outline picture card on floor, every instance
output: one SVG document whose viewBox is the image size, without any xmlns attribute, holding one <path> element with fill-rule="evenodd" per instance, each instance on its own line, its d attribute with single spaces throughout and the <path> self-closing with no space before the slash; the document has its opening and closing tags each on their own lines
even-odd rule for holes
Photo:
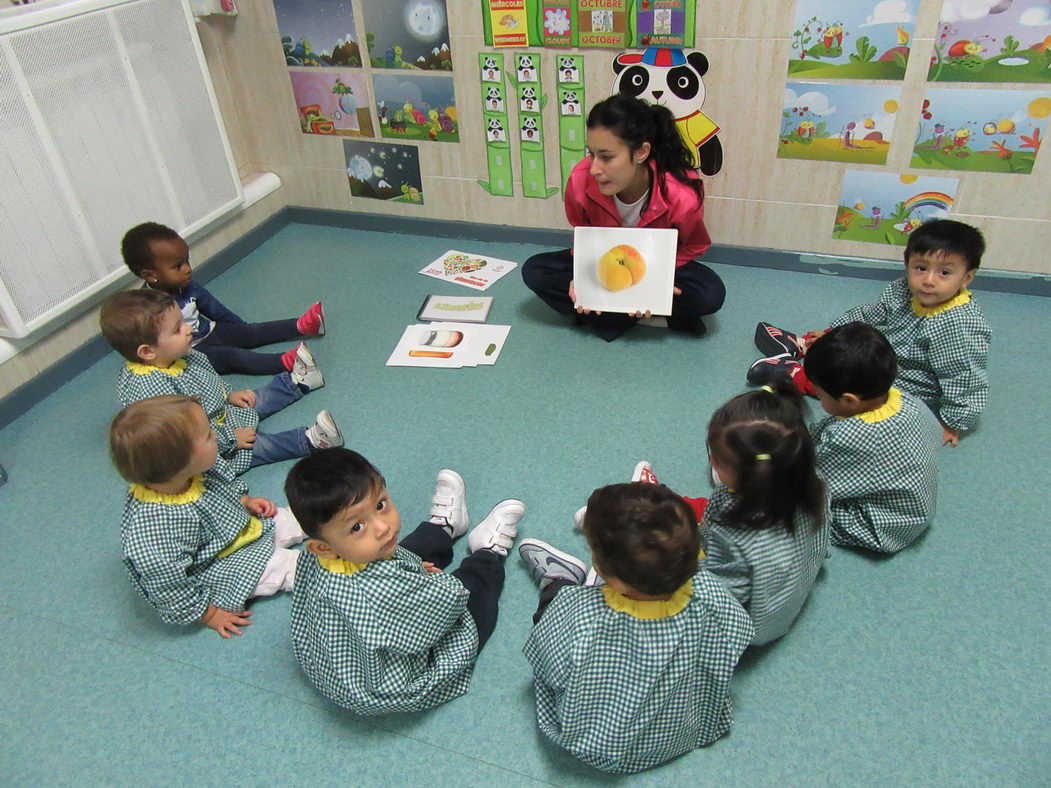
<svg viewBox="0 0 1051 788">
<path fill-rule="evenodd" d="M 458 322 L 478 323 L 485 323 L 494 298 L 485 296 L 470 297 L 466 296 L 448 296 L 433 294 L 426 297 L 417 315 L 417 319 L 423 321 L 444 321 L 454 317 Z"/>
<path fill-rule="evenodd" d="M 485 290 L 496 281 L 516 267 L 518 263 L 453 250 L 449 250 L 418 273 L 448 281 L 458 283 L 479 290 Z"/>
<path fill-rule="evenodd" d="M 649 310 L 654 316 L 671 314 L 678 231 L 673 229 L 595 227 L 576 227 L 574 231 L 573 282 L 577 305 L 595 311 L 624 313 Z"/>
<path fill-rule="evenodd" d="M 494 364 L 501 350 L 511 327 L 482 324 L 458 323 L 432 323 L 428 325 L 408 326 L 387 362 L 386 366 L 401 366 L 455 368 Z"/>
</svg>

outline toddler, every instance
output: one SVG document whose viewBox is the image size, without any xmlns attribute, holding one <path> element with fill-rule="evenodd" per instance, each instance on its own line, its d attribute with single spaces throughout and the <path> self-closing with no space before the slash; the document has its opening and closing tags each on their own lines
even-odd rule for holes
<svg viewBox="0 0 1051 788">
<path fill-rule="evenodd" d="M 832 328 L 811 344 L 804 359 L 804 368 L 823 409 L 830 415 L 812 426 L 819 470 L 828 485 L 831 502 L 831 542 L 836 545 L 860 547 L 883 553 L 894 553 L 909 545 L 926 529 L 935 509 L 939 428 L 929 409 L 911 395 L 893 387 L 897 368 L 894 350 L 878 329 L 860 321 Z"/>
<path fill-rule="evenodd" d="M 362 715 L 420 711 L 444 703 L 467 692 L 475 660 L 496 625 L 498 599 L 504 583 L 504 562 L 526 507 L 520 500 L 500 501 L 466 537 L 470 554 L 450 573 L 441 572 L 453 558 L 453 541 L 467 532 L 469 522 L 464 481 L 454 470 L 438 472 L 430 517 L 399 543 L 401 520 L 380 472 L 358 453 L 343 448 L 317 452 L 294 465 L 284 486 L 292 508 L 310 538 L 300 560 L 292 610 L 292 642 L 299 664 L 318 690 L 336 704 Z"/>
<path fill-rule="evenodd" d="M 942 442 L 957 446 L 961 432 L 974 428 L 985 405 L 988 392 L 987 359 L 991 333 L 982 311 L 967 288 L 977 273 L 985 247 L 981 233 L 975 227 L 953 220 L 931 220 L 911 232 L 905 252 L 905 276 L 889 284 L 876 303 L 856 307 L 832 322 L 833 328 L 856 320 L 872 325 L 886 336 L 898 357 L 897 387 L 922 399 L 935 412 L 942 425 Z M 815 394 L 801 363 L 808 344 L 824 332 L 812 332 L 801 339 L 766 323 L 757 324 L 756 345 L 770 356 L 753 362 L 747 377 L 751 383 L 765 383 L 774 376 L 787 374 L 804 394 Z"/>
<path fill-rule="evenodd" d="M 167 623 L 185 624 L 201 622 L 225 638 L 243 634 L 240 628 L 251 624 L 251 611 L 244 610 L 247 599 L 293 589 L 298 552 L 287 548 L 306 538 L 292 514 L 267 499 L 247 496 L 248 488 L 217 455 L 216 436 L 200 403 L 185 395 L 167 395 L 140 400 L 127 406 L 114 418 L 110 430 L 110 452 L 117 470 L 130 484 L 124 507 L 121 530 L 123 556 L 133 584 Z"/>
<path fill-rule="evenodd" d="M 585 563 L 537 539 L 524 539 L 518 551 L 541 588 L 540 603 L 524 651 L 534 671 L 538 723 L 544 735 L 586 763 L 609 773 L 638 772 L 712 742 L 727 732 L 732 722 L 729 684 L 733 669 L 756 632 L 748 614 L 713 574 L 699 565 L 701 538 L 692 509 L 663 485 L 636 482 L 602 487 L 590 495 L 582 526 L 596 571 L 606 580 L 604 586 L 587 585 Z"/>
<path fill-rule="evenodd" d="M 322 303 L 316 302 L 301 317 L 262 323 L 247 323 L 227 308 L 206 289 L 192 281 L 188 244 L 173 230 L 158 223 L 148 222 L 129 229 L 122 240 L 121 249 L 124 262 L 134 274 L 145 281 L 145 287 L 163 291 L 173 296 L 184 319 L 190 326 L 192 333 L 192 346 L 206 355 L 217 372 L 261 375 L 292 371 L 297 357 L 296 348 L 283 353 L 255 353 L 248 349 L 303 336 L 317 336 L 325 334 L 325 320 Z"/>
<path fill-rule="evenodd" d="M 258 422 L 299 399 L 306 393 L 323 385 L 324 380 L 312 356 L 304 346 L 299 347 L 296 365 L 292 373 L 279 373 L 262 389 L 230 392 L 204 355 L 190 349 L 190 331 L 171 296 L 159 291 L 141 289 L 116 293 L 103 304 L 100 317 L 102 332 L 110 345 L 126 359 L 118 377 L 117 394 L 122 406 L 143 398 L 167 394 L 184 394 L 196 397 L 201 403 L 218 435 L 219 454 L 231 462 L 234 472 L 240 475 L 250 467 L 303 456 L 313 449 L 343 445 L 343 436 L 329 413 L 321 410 L 312 426 L 270 434 L 255 431 Z"/>
</svg>

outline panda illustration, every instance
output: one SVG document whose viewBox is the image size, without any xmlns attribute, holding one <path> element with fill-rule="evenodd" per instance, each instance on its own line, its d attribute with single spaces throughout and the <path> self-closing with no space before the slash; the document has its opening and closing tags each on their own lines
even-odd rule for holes
<svg viewBox="0 0 1051 788">
<path fill-rule="evenodd" d="M 650 47 L 643 53 L 622 53 L 616 57 L 612 66 L 615 75 L 612 90 L 667 107 L 676 119 L 676 125 L 687 144 L 694 153 L 694 164 L 704 175 L 713 176 L 722 168 L 722 148 L 717 136 L 720 127 L 701 111 L 706 92 L 702 77 L 709 69 L 709 62 L 703 53 L 696 51 L 685 53 L 681 50 L 661 47 Z"/>
<path fill-rule="evenodd" d="M 485 98 L 485 105 L 487 110 L 501 112 L 503 111 L 503 97 L 499 87 L 489 86 Z"/>
<path fill-rule="evenodd" d="M 486 133 L 487 140 L 491 142 L 502 141 L 506 141 L 506 135 L 503 126 L 498 118 L 489 118 Z"/>
<path fill-rule="evenodd" d="M 522 88 L 520 99 L 520 111 L 525 112 L 533 112 L 538 110 L 538 105 L 535 88 L 528 86 Z"/>
<path fill-rule="evenodd" d="M 483 62 L 482 73 L 483 81 L 492 82 L 501 82 L 500 68 L 497 59 L 486 55 Z"/>
<path fill-rule="evenodd" d="M 560 106 L 560 114 L 565 115 L 572 115 L 579 116 L 581 112 L 579 99 L 575 91 L 568 90 L 563 93 Z"/>
<path fill-rule="evenodd" d="M 524 117 L 521 129 L 521 139 L 524 141 L 533 141 L 538 142 L 540 138 L 540 132 L 537 126 L 537 120 L 533 117 Z"/>
<path fill-rule="evenodd" d="M 532 55 L 524 54 L 517 55 L 517 78 L 519 82 L 537 82 L 537 72 Z"/>
<path fill-rule="evenodd" d="M 572 57 L 561 56 L 558 60 L 558 76 L 559 82 L 571 83 L 575 83 L 579 82 L 579 71 Z"/>
</svg>

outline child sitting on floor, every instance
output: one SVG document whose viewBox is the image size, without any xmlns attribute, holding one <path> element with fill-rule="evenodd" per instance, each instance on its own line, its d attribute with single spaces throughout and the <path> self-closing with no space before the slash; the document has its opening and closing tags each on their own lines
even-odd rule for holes
<svg viewBox="0 0 1051 788">
<path fill-rule="evenodd" d="M 328 411 L 321 411 L 312 426 L 271 434 L 255 431 L 258 422 L 299 399 L 306 393 L 323 385 L 324 381 L 311 353 L 301 344 L 293 371 L 280 373 L 261 389 L 230 392 L 204 355 L 190 349 L 190 332 L 171 296 L 163 292 L 143 289 L 116 293 L 103 304 L 100 317 L 102 333 L 112 347 L 127 360 L 119 372 L 117 391 L 122 406 L 144 398 L 168 394 L 187 394 L 200 400 L 217 434 L 220 455 L 231 462 L 234 472 L 240 475 L 250 467 L 303 456 L 314 449 L 343 445 L 343 437 Z"/>
<path fill-rule="evenodd" d="M 985 406 L 988 392 L 987 359 L 991 333 L 982 311 L 967 288 L 977 274 L 985 246 L 981 232 L 969 225 L 954 220 L 935 220 L 924 223 L 910 234 L 905 253 L 905 276 L 889 284 L 876 303 L 856 307 L 832 322 L 833 328 L 856 320 L 872 325 L 886 336 L 898 357 L 897 387 L 922 399 L 937 415 L 943 427 L 943 442 L 957 446 L 961 431 L 972 430 Z M 803 394 L 815 394 L 800 364 L 808 344 L 824 332 L 812 332 L 801 338 L 766 323 L 757 324 L 756 345 L 769 356 L 755 361 L 746 375 L 751 383 L 764 383 L 779 375 L 789 375 Z"/>
<path fill-rule="evenodd" d="M 586 564 L 538 539 L 523 540 L 519 552 L 541 589 L 540 603 L 524 651 L 534 670 L 538 724 L 543 734 L 591 766 L 612 773 L 635 773 L 710 743 L 726 733 L 732 723 L 729 682 L 739 658 L 754 636 L 754 627 L 747 613 L 713 574 L 698 565 L 701 538 L 692 509 L 663 485 L 638 482 L 601 487 L 590 496 L 582 527 L 591 551 L 595 570 L 606 580 L 605 586 L 586 585 Z"/>
<path fill-rule="evenodd" d="M 299 664 L 318 690 L 338 705 L 364 715 L 422 711 L 466 693 L 477 655 L 495 628 L 498 599 L 504 583 L 504 563 L 525 510 L 523 502 L 511 499 L 500 501 L 466 537 L 470 553 L 452 573 L 442 573 L 453 557 L 453 541 L 467 532 L 469 521 L 464 480 L 452 470 L 438 472 L 430 517 L 399 543 L 401 520 L 381 474 L 362 456 L 345 448 L 318 452 L 295 464 L 284 486 L 292 509 L 310 538 L 300 560 L 292 610 L 292 642 Z"/>
<path fill-rule="evenodd" d="M 306 538 L 290 511 L 264 498 L 247 496 L 248 488 L 217 455 L 216 436 L 199 402 L 185 395 L 168 395 L 139 400 L 125 407 L 113 420 L 110 430 L 110 455 L 120 475 L 131 484 L 125 503 L 121 531 L 124 559 L 134 586 L 167 623 L 187 624 L 199 621 L 225 637 L 242 634 L 241 628 L 251 624 L 251 611 L 244 610 L 247 599 L 293 589 L 298 552 L 287 548 Z"/>
<path fill-rule="evenodd" d="M 928 408 L 911 395 L 891 387 L 897 371 L 895 353 L 887 340 L 875 327 L 855 321 L 829 330 L 811 344 L 804 359 L 805 370 L 823 409 L 830 415 L 812 426 L 819 470 L 828 485 L 831 500 L 833 545 L 860 547 L 883 553 L 894 553 L 911 544 L 927 527 L 935 509 L 938 468 L 939 426 Z"/>
<path fill-rule="evenodd" d="M 247 323 L 227 308 L 206 289 L 192 280 L 188 245 L 173 229 L 157 223 L 148 222 L 129 229 L 122 240 L 121 250 L 124 261 L 130 270 L 145 281 L 145 287 L 163 291 L 173 296 L 184 319 L 191 326 L 193 347 L 206 355 L 219 374 L 240 373 L 255 375 L 270 375 L 293 370 L 297 355 L 295 348 L 283 353 L 254 353 L 249 349 L 302 336 L 317 336 L 325 334 L 325 320 L 322 303 L 316 302 L 301 317 L 262 323 Z"/>
</svg>

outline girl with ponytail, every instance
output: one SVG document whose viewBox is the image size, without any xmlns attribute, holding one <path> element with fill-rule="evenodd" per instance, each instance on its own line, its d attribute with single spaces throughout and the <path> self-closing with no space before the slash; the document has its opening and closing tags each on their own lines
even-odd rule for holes
<svg viewBox="0 0 1051 788">
<path fill-rule="evenodd" d="M 701 316 L 716 312 L 722 306 L 726 289 L 716 273 L 695 260 L 712 245 L 703 220 L 703 185 L 692 167 L 692 154 L 677 131 L 671 111 L 619 93 L 594 105 L 587 118 L 588 155 L 571 171 L 563 197 L 568 220 L 572 226 L 675 228 L 678 232 L 672 315 L 667 318 L 669 328 L 700 336 L 706 332 Z M 537 254 L 526 261 L 521 269 L 524 282 L 546 303 L 561 314 L 576 314 L 577 320 L 591 325 L 600 337 L 610 342 L 635 324 L 642 313 L 620 314 L 594 313 L 577 306 L 572 281 L 572 249 Z"/>
</svg>

